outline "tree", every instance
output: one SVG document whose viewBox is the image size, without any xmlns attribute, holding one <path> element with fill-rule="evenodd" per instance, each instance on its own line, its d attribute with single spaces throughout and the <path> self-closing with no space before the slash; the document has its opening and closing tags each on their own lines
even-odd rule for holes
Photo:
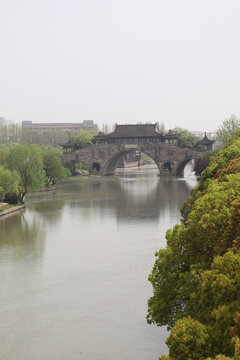
<svg viewBox="0 0 240 360">
<path fill-rule="evenodd" d="M 221 127 L 220 125 L 216 133 L 216 139 L 220 142 L 222 146 L 225 146 L 228 142 L 229 140 L 234 134 L 237 130 L 240 130 L 240 119 L 239 119 L 234 115 L 231 116 L 223 121 Z"/>
<path fill-rule="evenodd" d="M 7 125 L 1 125 L 0 128 L 0 140 L 2 143 L 6 143 L 8 139 L 8 129 Z"/>
<path fill-rule="evenodd" d="M 42 156 L 44 169 L 46 174 L 46 186 L 49 186 L 50 184 L 55 185 L 58 180 L 66 178 L 71 175 L 70 170 L 63 166 L 61 160 L 61 151 L 52 147 L 41 146 L 41 150 Z"/>
<path fill-rule="evenodd" d="M 73 160 L 69 159 L 64 159 L 63 162 L 63 166 L 69 170 L 72 176 L 76 175 L 77 174 L 76 169 L 76 164 Z"/>
<path fill-rule="evenodd" d="M 3 168 L 5 167 L 0 166 L 0 197 L 2 201 L 12 203 L 17 203 L 18 201 L 18 197 L 20 193 L 19 183 L 19 179 L 18 175 L 16 171 L 12 172 L 10 170 Z"/>
<path fill-rule="evenodd" d="M 206 157 L 200 157 L 194 160 L 194 164 L 192 169 L 195 173 L 196 176 L 200 176 L 202 172 L 206 169 L 209 164 L 208 159 L 207 161 Z"/>
<path fill-rule="evenodd" d="M 178 320 L 166 342 L 169 347 L 169 358 L 176 360 L 200 360 L 204 359 L 204 354 L 207 354 L 207 347 L 206 345 L 208 337 L 209 337 L 206 326 L 205 326 L 198 321 L 191 318 L 192 317 L 189 317 Z M 163 360 L 164 356 L 159 359 Z"/>
<path fill-rule="evenodd" d="M 179 127 L 175 127 L 172 131 L 174 136 L 175 135 L 178 139 L 179 141 L 179 145 L 183 147 L 187 146 L 188 147 L 193 147 L 200 139 L 196 136 L 186 129 L 181 128 Z"/>
<path fill-rule="evenodd" d="M 40 150 L 34 145 L 28 145 L 18 144 L 11 147 L 8 154 L 7 159 L 8 168 L 16 171 L 18 175 L 20 180 L 21 202 L 23 202 L 24 197 L 27 192 L 34 189 L 41 187 L 44 183 L 46 178 L 43 166 L 43 163 Z"/>
<path fill-rule="evenodd" d="M 70 137 L 68 141 L 68 145 L 72 146 L 73 150 L 81 149 L 91 144 L 93 138 L 95 134 L 96 136 L 96 132 L 89 131 L 85 130 L 81 130 L 78 135 L 79 136 L 74 136 Z"/>
<path fill-rule="evenodd" d="M 240 217 L 240 134 L 238 131 L 225 148 L 218 152 L 212 159 L 207 169 L 203 172 L 198 186 L 194 189 L 181 210 L 182 218 L 182 223 L 174 226 L 173 229 L 167 231 L 167 248 L 156 253 L 156 260 L 151 274 L 149 278 L 153 287 L 153 296 L 149 299 L 147 321 L 159 325 L 167 325 L 172 328 L 171 333 L 167 341 L 170 351 L 170 355 L 159 359 L 179 360 L 184 352 L 185 359 L 205 359 L 209 358 L 218 360 L 223 359 L 239 359 L 240 353 L 239 339 L 240 335 Z M 201 337 L 198 333 L 201 329 L 204 333 L 204 347 L 199 342 Z M 193 353 L 191 349 L 199 351 L 197 355 Z M 191 339 L 187 337 L 190 331 Z"/>
<path fill-rule="evenodd" d="M 211 158 L 215 153 L 216 155 L 217 150 L 210 150 L 212 151 L 208 151 L 199 154 L 199 157 L 194 160 L 193 171 L 195 171 L 195 175 L 198 176 L 200 176 L 205 169 L 206 169 L 210 162 Z"/>
<path fill-rule="evenodd" d="M 104 133 L 101 131 L 99 131 L 93 138 L 91 141 L 93 144 L 100 144 L 104 143 L 106 138 Z"/>
<path fill-rule="evenodd" d="M 1 145 L 0 148 L 0 165 L 5 166 L 7 157 L 8 155 L 9 150 L 9 146 L 12 146 L 8 144 L 3 144 L 5 145 Z"/>
</svg>

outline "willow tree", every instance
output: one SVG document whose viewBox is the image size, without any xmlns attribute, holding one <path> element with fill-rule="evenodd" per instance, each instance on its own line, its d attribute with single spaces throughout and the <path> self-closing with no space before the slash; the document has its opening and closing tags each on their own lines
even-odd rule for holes
<svg viewBox="0 0 240 360">
<path fill-rule="evenodd" d="M 62 151 L 58 149 L 54 149 L 53 147 L 41 146 L 40 148 L 42 157 L 44 170 L 46 175 L 46 186 L 53 185 L 55 185 L 57 181 L 66 178 L 71 175 L 70 170 L 63 166 L 62 163 L 61 159 Z"/>
<path fill-rule="evenodd" d="M 0 166 L 0 199 L 1 201 L 16 204 L 18 201 L 20 193 L 20 188 L 19 177 L 16 171 L 13 172 L 7 169 L 2 166 Z"/>
<path fill-rule="evenodd" d="M 43 162 L 40 150 L 34 145 L 29 145 L 17 144 L 11 147 L 8 153 L 7 160 L 8 168 L 12 170 L 12 171 L 16 171 L 19 177 L 19 185 L 21 193 L 21 202 L 23 202 L 24 197 L 26 193 L 32 190 L 39 188 L 44 185 L 46 176 L 44 171 Z"/>
</svg>

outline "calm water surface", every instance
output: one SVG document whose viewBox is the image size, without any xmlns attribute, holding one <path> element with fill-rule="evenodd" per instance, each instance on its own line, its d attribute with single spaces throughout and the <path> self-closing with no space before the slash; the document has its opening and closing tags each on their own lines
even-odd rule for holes
<svg viewBox="0 0 240 360">
<path fill-rule="evenodd" d="M 37 194 L 27 201 L 26 211 L 0 219 L 0 358 L 6 360 L 136 360 L 152 360 L 167 352 L 165 341 L 167 334 L 166 328 L 146 324 L 147 300 L 152 294 L 151 284 L 147 280 L 154 262 L 154 251 L 165 247 L 165 231 L 179 221 L 179 208 L 197 181 L 191 174 L 184 178 L 158 177 L 158 170 L 151 166 L 136 169 L 122 170 L 114 177 L 77 177 L 64 182 L 58 186 L 57 191 L 45 194 Z"/>
</svg>

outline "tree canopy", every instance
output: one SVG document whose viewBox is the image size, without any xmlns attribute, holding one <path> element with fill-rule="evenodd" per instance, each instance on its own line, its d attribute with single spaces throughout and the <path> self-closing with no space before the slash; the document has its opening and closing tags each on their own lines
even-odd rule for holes
<svg viewBox="0 0 240 360">
<path fill-rule="evenodd" d="M 61 151 L 53 148 L 42 145 L 42 146 L 19 144 L 6 144 L 0 148 L 0 200 L 12 203 L 22 202 L 26 193 L 32 190 L 55 184 L 59 180 L 67 177 L 71 175 L 70 171 L 62 165 L 61 158 Z"/>
<path fill-rule="evenodd" d="M 235 131 L 240 130 L 240 119 L 239 119 L 234 115 L 232 115 L 232 116 L 224 120 L 220 126 L 219 127 L 216 133 L 216 139 L 220 142 L 222 146 L 225 146 L 228 142 L 230 138 L 234 135 Z"/>
<path fill-rule="evenodd" d="M 163 356 L 159 359 L 179 360 L 186 359 L 192 360 L 207 359 L 240 359 L 239 339 L 240 335 L 240 176 L 240 132 L 237 132 L 227 146 L 216 154 L 211 161 L 209 167 L 203 172 L 198 186 L 192 190 L 190 198 L 186 200 L 181 210 L 182 218 L 181 224 L 175 225 L 172 229 L 167 231 L 167 248 L 156 253 L 156 260 L 151 274 L 149 278 L 153 287 L 153 296 L 149 299 L 147 321 L 159 325 L 168 325 L 171 329 L 171 333 L 167 341 L 169 348 L 169 356 Z"/>
<path fill-rule="evenodd" d="M 15 146 L 11 147 L 7 157 L 8 168 L 18 173 L 20 180 L 20 185 L 22 196 L 22 201 L 25 194 L 29 191 L 40 187 L 44 184 L 45 174 L 43 168 L 43 161 L 40 153 L 36 146 L 30 145 L 16 144 Z"/>
<path fill-rule="evenodd" d="M 197 136 L 194 135 L 189 131 L 180 127 L 175 127 L 172 131 L 173 135 L 177 136 L 177 137 L 179 141 L 179 145 L 185 147 L 185 146 L 192 147 L 200 140 Z"/>
<path fill-rule="evenodd" d="M 1 166 L 0 167 L 0 198 L 4 200 L 9 199 L 13 197 L 17 199 L 20 194 L 19 179 L 19 177 L 16 171 L 13 172 Z"/>
<path fill-rule="evenodd" d="M 50 147 L 42 146 L 41 148 L 43 163 L 43 167 L 45 171 L 46 177 L 46 186 L 49 186 L 50 184 L 55 185 L 58 180 L 66 178 L 71 175 L 70 170 L 63 166 L 61 160 L 61 151 L 52 147 Z"/>
<path fill-rule="evenodd" d="M 77 136 L 74 136 L 70 137 L 67 143 L 70 146 L 75 150 L 84 148 L 92 143 L 92 138 L 93 140 L 94 135 L 96 135 L 96 132 L 84 130 L 81 130 Z"/>
</svg>

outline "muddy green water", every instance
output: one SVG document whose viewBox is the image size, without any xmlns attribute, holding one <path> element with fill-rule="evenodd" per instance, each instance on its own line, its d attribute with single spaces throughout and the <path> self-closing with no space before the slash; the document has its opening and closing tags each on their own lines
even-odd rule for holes
<svg viewBox="0 0 240 360">
<path fill-rule="evenodd" d="M 165 231 L 179 221 L 179 208 L 197 181 L 190 173 L 184 178 L 158 177 L 158 170 L 150 165 L 136 169 L 122 170 L 116 177 L 75 177 L 58 185 L 56 192 L 38 194 L 26 201 L 27 209 L 23 212 L 0 219 L 0 359 L 11 360 L 146 360 L 158 359 L 159 354 L 167 353 L 165 342 L 167 335 L 166 328 L 147 324 L 145 319 L 147 310 L 147 300 L 152 294 L 151 286 L 147 279 L 154 262 L 154 251 L 165 247 Z"/>
</svg>

